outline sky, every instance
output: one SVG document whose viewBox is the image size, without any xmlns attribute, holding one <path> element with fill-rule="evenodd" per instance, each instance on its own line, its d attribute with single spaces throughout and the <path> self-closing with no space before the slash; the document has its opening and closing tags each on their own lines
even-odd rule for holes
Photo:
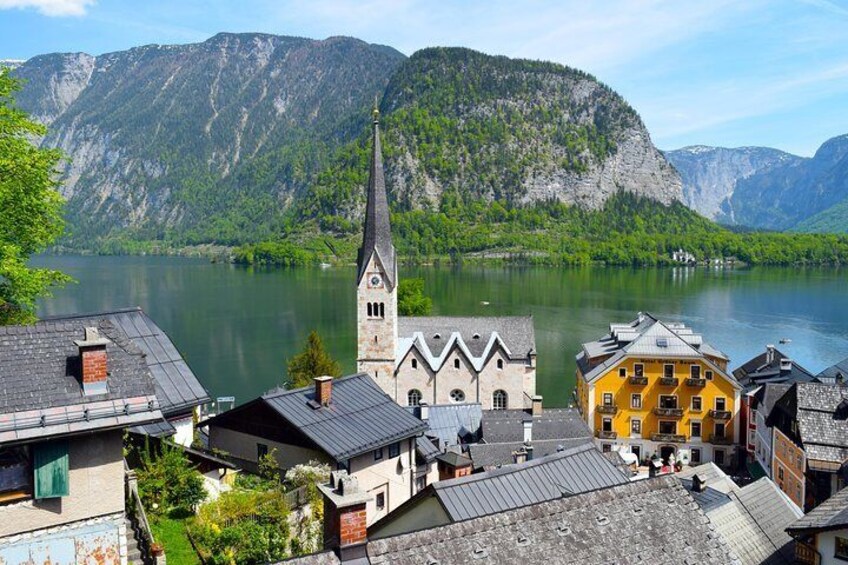
<svg viewBox="0 0 848 565">
<path fill-rule="evenodd" d="M 799 155 L 811 156 L 823 141 L 848 132 L 848 0 L 709 0 L 705 1 L 619 0 L 587 1 L 443 0 L 35 0 L 0 0 L 0 59 L 24 59 L 43 53 L 81 51 L 96 55 L 141 45 L 201 42 L 219 32 L 261 32 L 321 39 L 339 34 L 391 46 L 408 55 L 427 46 L 464 46 L 492 54 L 553 61 L 587 71 L 623 95 L 642 117 L 656 146 L 667 150 L 697 144 L 731 147 L 751 145 L 776 147 Z"/>
</svg>

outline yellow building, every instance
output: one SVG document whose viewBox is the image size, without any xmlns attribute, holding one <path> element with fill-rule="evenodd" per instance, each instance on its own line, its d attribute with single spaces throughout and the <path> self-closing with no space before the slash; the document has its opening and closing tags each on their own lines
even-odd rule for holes
<svg viewBox="0 0 848 565">
<path fill-rule="evenodd" d="M 711 461 L 719 465 L 730 465 L 738 441 L 741 386 L 727 370 L 728 358 L 683 324 L 665 323 L 648 314 L 640 313 L 637 319 L 625 324 L 610 324 L 610 333 L 596 341 L 585 343 L 577 357 L 577 406 L 604 452 L 615 449 L 635 453 L 642 460 L 658 455 L 665 461 L 673 454 L 685 463 L 697 464 Z"/>
</svg>

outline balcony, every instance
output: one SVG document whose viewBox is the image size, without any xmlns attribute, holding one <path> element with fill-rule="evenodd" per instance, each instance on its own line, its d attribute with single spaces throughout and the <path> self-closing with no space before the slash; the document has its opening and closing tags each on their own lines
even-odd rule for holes
<svg viewBox="0 0 848 565">
<path fill-rule="evenodd" d="M 618 409 L 616 405 L 602 404 L 597 406 L 596 411 L 601 414 L 616 414 Z"/>
<path fill-rule="evenodd" d="M 676 434 L 656 433 L 652 433 L 651 436 L 652 441 L 664 443 L 683 443 L 687 440 L 684 435 Z"/>
<path fill-rule="evenodd" d="M 659 384 L 662 386 L 675 386 L 675 387 L 679 385 L 679 379 L 675 377 L 664 377 L 659 378 Z"/>
<path fill-rule="evenodd" d="M 595 435 L 598 439 L 607 440 L 613 440 L 617 439 L 617 433 L 614 431 L 610 431 L 598 430 Z"/>
<path fill-rule="evenodd" d="M 733 441 L 731 437 L 725 435 L 719 436 L 714 434 L 709 437 L 709 442 L 715 445 L 732 445 Z"/>
<path fill-rule="evenodd" d="M 706 379 L 700 378 L 687 378 L 685 382 L 687 386 L 694 387 L 702 388 L 706 386 Z"/>
<path fill-rule="evenodd" d="M 677 408 L 655 407 L 653 410 L 654 414 L 661 417 L 680 418 L 683 416 L 683 408 Z"/>
<path fill-rule="evenodd" d="M 644 376 L 632 376 L 628 378 L 631 385 L 644 386 L 648 385 L 648 378 Z"/>
<path fill-rule="evenodd" d="M 716 420 L 725 421 L 730 419 L 732 415 L 730 411 L 722 410 L 709 410 L 709 416 Z"/>
<path fill-rule="evenodd" d="M 806 565 L 820 565 L 820 557 L 818 552 L 814 546 L 805 542 L 795 539 L 795 556 L 797 564 Z"/>
</svg>

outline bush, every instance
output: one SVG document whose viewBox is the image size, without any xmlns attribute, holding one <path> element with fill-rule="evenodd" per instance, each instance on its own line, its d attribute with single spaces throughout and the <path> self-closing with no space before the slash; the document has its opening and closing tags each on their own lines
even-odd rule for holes
<svg viewBox="0 0 848 565">
<path fill-rule="evenodd" d="M 207 497 L 202 477 L 191 464 L 180 448 L 163 442 L 157 454 L 147 446 L 140 453 L 141 466 L 137 471 L 139 493 L 146 511 L 155 514 L 165 514 L 175 511 L 184 511 L 193 512 L 195 507 Z"/>
</svg>

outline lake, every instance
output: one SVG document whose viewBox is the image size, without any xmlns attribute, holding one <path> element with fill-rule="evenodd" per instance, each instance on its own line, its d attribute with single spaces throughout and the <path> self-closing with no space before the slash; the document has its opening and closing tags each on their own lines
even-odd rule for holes
<svg viewBox="0 0 848 565">
<path fill-rule="evenodd" d="M 434 315 L 534 315 L 538 356 L 537 388 L 547 405 L 566 406 L 574 386 L 575 356 L 582 342 L 596 339 L 607 331 L 609 322 L 628 322 L 640 311 L 649 311 L 662 319 L 685 322 L 730 356 L 732 369 L 785 337 L 793 341 L 778 347 L 814 373 L 848 356 L 848 270 L 830 269 L 757 268 L 733 270 L 701 268 L 631 269 L 617 268 L 554 269 L 550 268 L 402 268 L 400 277 L 421 277 L 434 303 Z M 346 374 L 355 371 L 355 272 L 354 268 L 307 269 L 253 269 L 190 258 L 42 256 L 32 263 L 62 270 L 78 280 L 39 303 L 39 315 L 98 311 L 140 305 L 169 335 L 213 397 L 234 395 L 240 404 L 283 382 L 287 360 L 301 348 L 310 330 L 318 329 L 332 355 L 341 361 Z"/>
</svg>

